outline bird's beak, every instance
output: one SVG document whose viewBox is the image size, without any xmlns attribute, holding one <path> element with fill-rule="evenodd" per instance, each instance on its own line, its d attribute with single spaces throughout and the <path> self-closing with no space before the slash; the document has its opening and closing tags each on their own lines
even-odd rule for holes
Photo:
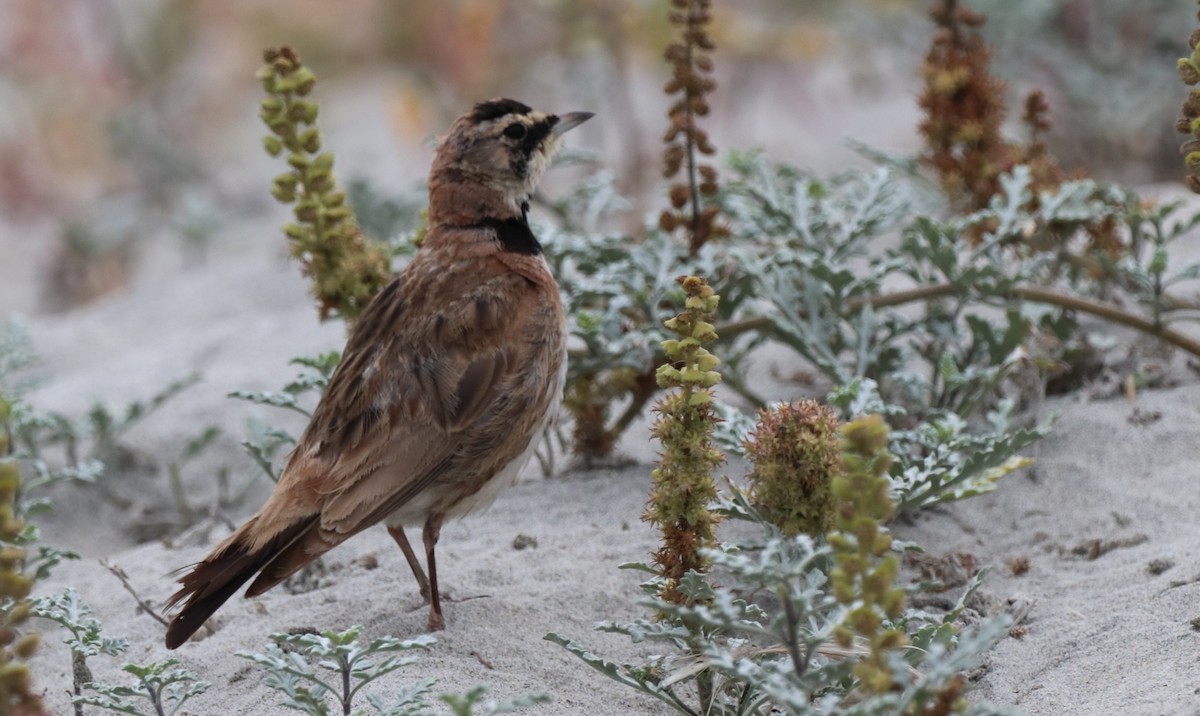
<svg viewBox="0 0 1200 716">
<path fill-rule="evenodd" d="M 572 112 L 559 117 L 559 121 L 555 123 L 551 131 L 554 136 L 559 136 L 567 131 L 576 127 L 594 116 L 592 112 Z"/>
</svg>

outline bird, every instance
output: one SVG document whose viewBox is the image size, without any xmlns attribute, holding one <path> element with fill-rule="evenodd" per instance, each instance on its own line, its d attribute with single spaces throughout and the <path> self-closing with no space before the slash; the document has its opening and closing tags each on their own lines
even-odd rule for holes
<svg viewBox="0 0 1200 716">
<path fill-rule="evenodd" d="M 565 382 L 567 325 L 557 283 L 528 221 L 529 199 L 562 141 L 562 134 L 594 116 L 588 112 L 549 114 L 507 97 L 478 103 L 454 122 L 437 147 L 430 171 L 427 231 L 424 241 L 404 270 L 372 299 L 351 328 L 342 357 L 274 489 L 260 509 L 183 576 L 165 608 L 181 606 L 170 621 L 164 642 L 170 650 L 181 645 L 248 580 L 247 598 L 261 595 L 324 553 L 374 524 L 382 523 L 403 552 L 429 609 L 427 627 L 431 632 L 445 628 L 434 552 L 444 522 L 490 505 L 503 488 L 514 485 L 559 406 Z M 424 571 L 403 530 L 421 526 L 428 575 Z"/>
</svg>

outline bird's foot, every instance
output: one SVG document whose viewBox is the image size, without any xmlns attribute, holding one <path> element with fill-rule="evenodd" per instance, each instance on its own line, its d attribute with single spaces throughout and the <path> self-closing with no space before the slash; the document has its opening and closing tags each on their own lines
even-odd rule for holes
<svg viewBox="0 0 1200 716">
<path fill-rule="evenodd" d="M 430 632 L 442 631 L 445 626 L 444 617 L 439 613 L 430 612 L 427 623 L 427 630 Z"/>
</svg>

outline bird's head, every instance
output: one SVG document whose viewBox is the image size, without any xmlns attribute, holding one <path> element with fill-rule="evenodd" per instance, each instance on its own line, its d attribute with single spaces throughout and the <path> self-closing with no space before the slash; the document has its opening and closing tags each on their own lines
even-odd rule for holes
<svg viewBox="0 0 1200 716">
<path fill-rule="evenodd" d="M 505 208 L 515 211 L 529 198 L 550 161 L 561 145 L 561 135 L 592 117 L 592 113 L 580 112 L 558 115 L 535 110 L 518 101 L 502 98 L 479 103 L 472 110 L 455 121 L 449 132 L 439 143 L 430 176 L 431 185 L 447 182 L 472 185 L 489 193 L 502 202 Z"/>
</svg>

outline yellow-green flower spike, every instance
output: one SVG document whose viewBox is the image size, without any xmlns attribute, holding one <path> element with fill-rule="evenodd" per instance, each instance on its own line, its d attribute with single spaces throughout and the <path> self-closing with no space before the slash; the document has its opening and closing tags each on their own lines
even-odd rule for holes
<svg viewBox="0 0 1200 716">
<path fill-rule="evenodd" d="M 829 572 L 835 598 L 850 609 L 845 620 L 834 632 L 834 639 L 843 646 L 849 647 L 856 636 L 866 641 L 870 650 L 853 668 L 852 672 L 866 691 L 882 693 L 893 689 L 893 673 L 888 662 L 888 653 L 908 645 L 907 636 L 901 630 L 884 628 L 884 620 L 896 620 L 904 613 L 904 590 L 895 584 L 900 563 L 891 550 L 892 540 L 883 525 L 894 513 L 894 504 L 888 494 L 889 483 L 887 473 L 892 461 L 888 448 L 888 427 L 879 415 L 858 418 L 841 429 L 842 473 L 832 480 L 831 490 L 837 501 L 834 520 L 835 531 L 828 536 L 836 566 Z"/>
<path fill-rule="evenodd" d="M 364 236 L 333 175 L 334 157 L 330 152 L 319 153 L 323 143 L 319 129 L 315 124 L 320 109 L 314 101 L 303 99 L 315 86 L 316 76 L 302 64 L 298 54 L 288 46 L 265 52 L 265 64 L 256 75 L 269 95 L 260 102 L 259 116 L 270 131 L 263 139 L 263 148 L 272 157 L 284 156 L 290 169 L 274 178 L 271 189 L 272 196 L 281 203 L 293 204 L 297 223 L 286 225 L 283 230 L 291 245 L 291 256 L 301 261 L 303 274 L 312 279 L 312 289 L 322 320 L 335 315 L 351 321 L 364 309 L 371 299 L 391 278 L 389 252 L 385 246 Z"/>
<path fill-rule="evenodd" d="M 717 494 L 712 472 L 725 458 L 712 442 L 712 433 L 718 419 L 714 411 L 711 388 L 720 382 L 719 360 L 704 348 L 704 344 L 716 339 L 716 334 L 708 320 L 720 299 L 702 278 L 682 277 L 677 279 L 685 291 L 685 309 L 677 316 L 664 324 L 680 337 L 663 341 L 664 351 L 671 362 L 660 367 L 656 375 L 659 387 L 676 389 L 658 401 L 655 410 L 659 417 L 651 433 L 662 442 L 661 464 L 652 473 L 653 486 L 644 519 L 662 530 L 662 545 L 654 557 L 664 581 L 660 596 L 682 604 L 684 597 L 676 588 L 679 580 L 689 571 L 702 571 L 708 566 L 697 550 L 716 545 L 715 528 L 719 517 L 709 509 Z"/>
<path fill-rule="evenodd" d="M 1180 151 L 1184 156 L 1184 163 L 1188 173 L 1186 183 L 1193 192 L 1200 193 L 1200 153 L 1197 149 L 1200 138 L 1200 91 L 1192 89 L 1182 106 L 1182 115 L 1176 123 L 1176 128 L 1180 133 L 1191 135 L 1181 147 Z M 1191 52 L 1188 57 L 1178 58 L 1177 63 L 1177 71 L 1182 82 L 1189 86 L 1200 84 L 1200 27 L 1191 33 L 1188 42 Z"/>
<path fill-rule="evenodd" d="M 8 456 L 10 447 L 8 443 L 10 406 L 0 394 L 0 598 L 0 707 L 0 714 L 22 714 L 26 716 L 44 716 L 46 712 L 38 689 L 34 687 L 27 661 L 34 655 L 41 641 L 36 633 L 21 633 L 32 613 L 28 599 L 33 586 L 33 578 L 22 572 L 27 551 L 16 544 L 24 529 L 24 522 L 17 514 L 16 500 L 19 493 L 20 474 L 17 462 Z"/>
</svg>

